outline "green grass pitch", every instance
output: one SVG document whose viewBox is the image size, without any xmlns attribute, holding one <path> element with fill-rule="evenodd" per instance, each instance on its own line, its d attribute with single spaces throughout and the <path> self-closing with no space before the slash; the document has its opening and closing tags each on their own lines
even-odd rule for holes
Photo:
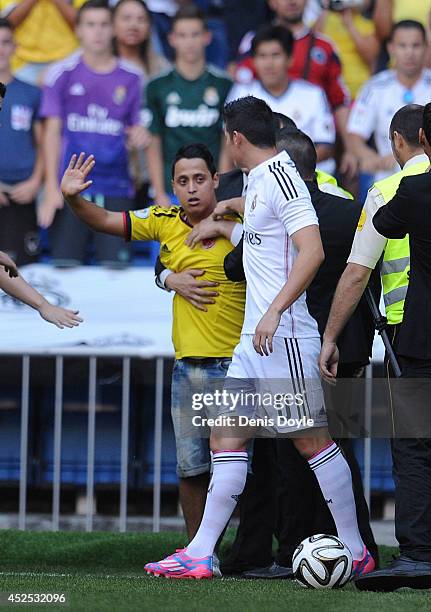
<svg viewBox="0 0 431 612">
<path fill-rule="evenodd" d="M 339 591 L 315 591 L 307 590 L 289 581 L 251 581 L 229 578 L 209 581 L 171 580 L 149 577 L 143 573 L 144 562 L 161 558 L 186 543 L 184 534 L 169 533 L 151 534 L 129 534 L 61 532 L 56 533 L 3 530 L 0 534 L 0 591 L 19 593 L 66 593 L 69 599 L 68 606 L 14 605 L 0 606 L 1 610 L 21 609 L 43 611 L 62 610 L 72 612 L 174 611 L 261 612 L 289 610 L 303 612 L 345 612 L 361 610 L 377 610 L 381 612 L 414 612 L 418 610 L 430 610 L 431 592 L 404 590 L 388 594 L 362 593 L 350 585 Z M 395 550 L 382 546 L 382 562 L 388 561 Z M 231 532 L 227 536 L 228 544 L 232 536 Z"/>
</svg>

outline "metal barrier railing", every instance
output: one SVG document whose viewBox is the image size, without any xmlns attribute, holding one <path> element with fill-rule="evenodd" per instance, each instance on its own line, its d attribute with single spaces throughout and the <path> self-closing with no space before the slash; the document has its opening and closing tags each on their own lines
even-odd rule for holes
<svg viewBox="0 0 431 612">
<path fill-rule="evenodd" d="M 85 529 L 90 533 L 93 529 L 94 507 L 94 478 L 95 456 L 96 415 L 97 362 L 98 358 L 122 358 L 121 440 L 120 463 L 120 495 L 119 532 L 125 532 L 127 527 L 128 467 L 131 367 L 131 358 L 156 360 L 155 389 L 153 509 L 152 524 L 153 532 L 160 532 L 162 457 L 163 398 L 164 372 L 164 359 L 173 356 L 168 352 L 162 355 L 154 353 L 147 349 L 125 351 L 119 348 L 108 349 L 72 348 L 28 351 L 23 355 L 20 351 L 4 353 L 0 356 L 22 356 L 20 448 L 19 507 L 18 527 L 22 530 L 26 530 L 27 508 L 27 481 L 30 381 L 31 357 L 52 357 L 55 361 L 55 376 L 53 478 L 52 517 L 52 531 L 59 531 L 61 472 L 63 397 L 63 376 L 64 358 L 69 357 L 87 358 L 89 365 L 86 493 L 87 501 L 85 520 Z M 371 497 L 371 437 L 364 439 L 364 487 L 365 495 L 369 508 Z M 369 365 L 366 372 L 366 398 L 365 419 L 366 429 L 370 431 L 371 421 L 373 364 Z"/>
<path fill-rule="evenodd" d="M 120 462 L 120 498 L 119 531 L 125 533 L 127 522 L 128 468 L 131 367 L 131 358 L 148 359 L 156 359 L 155 391 L 154 462 L 153 499 L 153 532 L 160 531 L 160 513 L 161 499 L 163 403 L 164 365 L 165 358 L 173 356 L 169 353 L 155 355 L 149 350 L 133 350 L 124 355 L 124 350 L 119 350 L 71 348 L 62 350 L 28 351 L 23 355 L 19 352 L 14 353 L 9 351 L 1 356 L 22 356 L 21 401 L 19 496 L 18 525 L 21 530 L 26 530 L 27 509 L 28 451 L 30 380 L 31 357 L 53 357 L 55 361 L 54 404 L 53 494 L 52 499 L 52 531 L 58 531 L 60 512 L 63 393 L 63 369 L 65 357 L 87 358 L 89 365 L 87 449 L 87 461 L 85 530 L 89 532 L 93 530 L 94 506 L 94 479 L 95 457 L 96 417 L 97 363 L 98 358 L 109 358 L 120 357 L 122 361 L 121 439 Z"/>
</svg>

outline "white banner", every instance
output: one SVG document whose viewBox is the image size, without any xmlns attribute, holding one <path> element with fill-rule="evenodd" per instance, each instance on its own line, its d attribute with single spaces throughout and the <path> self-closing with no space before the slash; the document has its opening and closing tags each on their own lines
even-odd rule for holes
<svg viewBox="0 0 431 612">
<path fill-rule="evenodd" d="M 67 270 L 60 270 L 44 264 L 34 264 L 20 268 L 21 275 L 50 302 L 66 308 L 79 310 L 84 322 L 78 328 L 61 330 L 43 320 L 36 311 L 15 300 L 0 290 L 0 353 L 59 349 L 68 347 L 97 348 L 97 353 L 106 352 L 126 353 L 150 352 L 156 355 L 174 354 L 171 339 L 172 313 L 172 295 L 155 287 L 153 269 L 137 267 L 124 270 L 110 270 L 99 267 L 79 267 Z"/>
</svg>

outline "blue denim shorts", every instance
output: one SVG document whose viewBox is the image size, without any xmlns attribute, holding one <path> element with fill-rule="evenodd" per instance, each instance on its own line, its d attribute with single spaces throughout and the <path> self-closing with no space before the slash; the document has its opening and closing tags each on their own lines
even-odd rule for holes
<svg viewBox="0 0 431 612">
<path fill-rule="evenodd" d="M 191 423 L 192 417 L 197 413 L 193 410 L 190 398 L 192 393 L 205 393 L 211 391 L 211 381 L 224 379 L 231 362 L 230 358 L 210 358 L 206 359 L 181 359 L 175 361 L 172 376 L 171 401 L 171 411 L 176 440 L 177 468 L 177 474 L 181 479 L 209 472 L 211 467 L 209 440 L 208 438 L 187 434 L 185 424 Z"/>
</svg>

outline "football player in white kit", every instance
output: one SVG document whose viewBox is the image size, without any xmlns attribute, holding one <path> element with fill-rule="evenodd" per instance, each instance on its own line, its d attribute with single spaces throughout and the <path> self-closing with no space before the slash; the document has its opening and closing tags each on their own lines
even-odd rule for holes
<svg viewBox="0 0 431 612">
<path fill-rule="evenodd" d="M 243 257 L 247 286 L 245 317 L 240 342 L 235 350 L 226 380 L 227 389 L 236 389 L 232 382 L 253 381 L 257 384 L 282 378 L 286 390 L 301 393 L 308 416 L 313 423 L 312 428 L 303 425 L 293 441 L 297 449 L 309 462 L 331 511 L 340 538 L 351 550 L 354 561 L 353 575 L 361 575 L 374 569 L 375 563 L 361 539 L 357 522 L 350 470 L 339 448 L 328 433 L 318 366 L 320 340 L 316 322 L 307 311 L 305 291 L 324 259 L 316 214 L 307 189 L 286 151 L 276 154 L 273 112 L 263 100 L 250 96 L 227 103 L 224 113 L 227 147 L 236 165 L 249 171 L 244 216 L 244 246 Z M 211 578 L 213 574 L 212 557 L 215 546 L 233 512 L 246 481 L 248 456 L 246 445 L 251 435 L 249 429 L 214 427 L 211 432 L 212 465 L 213 471 L 202 522 L 196 535 L 187 547 L 160 561 L 145 565 L 146 572 L 159 576 L 181 578 Z M 253 407 L 241 406 L 241 415 L 254 416 Z"/>
</svg>

